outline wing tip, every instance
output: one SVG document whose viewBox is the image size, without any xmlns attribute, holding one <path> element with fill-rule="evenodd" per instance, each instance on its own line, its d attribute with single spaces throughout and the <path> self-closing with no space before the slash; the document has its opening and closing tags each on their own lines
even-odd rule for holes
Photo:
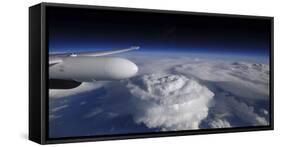
<svg viewBox="0 0 281 147">
<path fill-rule="evenodd" d="M 141 47 L 139 46 L 131 46 L 130 48 L 134 50 L 137 50 Z"/>
</svg>

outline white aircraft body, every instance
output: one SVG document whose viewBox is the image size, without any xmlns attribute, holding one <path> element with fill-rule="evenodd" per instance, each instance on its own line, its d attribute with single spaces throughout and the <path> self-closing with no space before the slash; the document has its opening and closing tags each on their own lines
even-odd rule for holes
<svg viewBox="0 0 281 147">
<path fill-rule="evenodd" d="M 137 47 L 132 47 L 124 49 L 109 50 L 105 51 L 81 52 L 74 53 L 52 54 L 49 55 L 49 89 L 67 89 L 74 88 L 78 86 L 83 82 L 90 82 L 103 80 L 107 81 L 116 80 L 120 80 L 132 77 L 138 72 L 138 68 L 136 64 L 127 59 L 116 57 L 107 57 L 107 55 L 110 55 L 129 51 L 139 49 L 139 47 L 135 46 Z"/>
</svg>

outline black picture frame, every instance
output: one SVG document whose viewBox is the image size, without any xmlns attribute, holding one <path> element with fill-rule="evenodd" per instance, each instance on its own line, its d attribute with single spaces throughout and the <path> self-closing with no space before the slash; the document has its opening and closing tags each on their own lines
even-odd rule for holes
<svg viewBox="0 0 281 147">
<path fill-rule="evenodd" d="M 259 16 L 237 15 L 209 13 L 174 11 L 129 8 L 96 6 L 67 4 L 49 3 L 40 3 L 29 8 L 29 140 L 42 144 L 65 143 L 73 142 L 94 141 L 125 139 L 146 138 L 176 136 L 185 135 L 208 134 L 220 133 L 241 132 L 251 131 L 272 130 L 274 129 L 274 104 L 273 100 L 274 94 L 273 88 L 274 76 L 273 60 L 274 36 L 273 26 L 274 18 L 272 17 Z M 48 64 L 48 49 L 47 39 L 48 32 L 46 26 L 46 7 L 61 7 L 87 9 L 96 9 L 109 10 L 128 11 L 147 12 L 164 13 L 169 13 L 181 15 L 196 15 L 228 17 L 232 18 L 255 19 L 269 20 L 271 22 L 270 53 L 270 95 L 270 114 L 269 118 L 270 124 L 267 126 L 257 126 L 233 128 L 211 129 L 190 130 L 184 131 L 175 131 L 151 133 L 144 133 L 116 135 L 111 135 L 91 137 L 73 137 L 54 139 L 48 138 Z"/>
</svg>

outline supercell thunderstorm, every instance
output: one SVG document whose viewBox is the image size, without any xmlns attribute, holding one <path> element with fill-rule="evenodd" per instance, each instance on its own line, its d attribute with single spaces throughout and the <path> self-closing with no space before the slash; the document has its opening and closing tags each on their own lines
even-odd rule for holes
<svg viewBox="0 0 281 147">
<path fill-rule="evenodd" d="M 199 125 L 202 120 L 207 117 L 208 113 L 208 106 L 210 101 L 214 95 L 208 88 L 199 84 L 194 80 L 188 78 L 182 75 L 170 75 L 153 74 L 149 75 L 145 75 L 141 77 L 135 81 L 129 83 L 128 87 L 133 96 L 136 100 L 137 105 L 136 105 L 138 112 L 134 115 L 136 123 L 144 123 L 147 127 L 152 128 L 161 128 L 161 130 L 178 130 L 195 129 L 199 128 Z"/>
<path fill-rule="evenodd" d="M 49 112 L 50 134 L 53 137 L 60 137 L 86 135 L 95 135 L 161 131 L 185 130 L 205 128 L 216 128 L 237 127 L 261 125 L 268 125 L 269 117 L 269 67 L 267 63 L 259 63 L 251 61 L 242 61 L 236 59 L 222 60 L 212 58 L 182 57 L 166 57 L 156 56 L 150 57 L 149 56 L 131 56 L 128 58 L 139 66 L 139 73 L 133 78 L 121 81 L 107 82 L 84 83 L 79 87 L 67 91 L 63 90 L 50 90 Z"/>
</svg>

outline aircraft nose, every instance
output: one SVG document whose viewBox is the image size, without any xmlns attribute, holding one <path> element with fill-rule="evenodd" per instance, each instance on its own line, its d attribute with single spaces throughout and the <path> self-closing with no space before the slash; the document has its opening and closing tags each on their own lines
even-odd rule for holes
<svg viewBox="0 0 281 147">
<path fill-rule="evenodd" d="M 114 59 L 110 59 L 110 60 L 105 68 L 106 74 L 108 74 L 111 78 L 115 80 L 119 80 L 129 78 L 133 76 L 138 72 L 138 68 L 136 64 L 126 59 L 120 58 L 112 58 Z"/>
<path fill-rule="evenodd" d="M 131 61 L 131 65 L 130 66 L 132 67 L 129 67 L 131 70 L 130 76 L 131 75 L 130 77 L 135 76 L 137 74 L 138 70 L 138 68 L 136 64 L 132 62 Z"/>
<path fill-rule="evenodd" d="M 132 72 L 133 77 L 135 74 L 136 76 L 137 71 L 138 73 L 138 68 L 136 64 L 132 62 L 132 66 L 131 64 L 132 68 L 131 66 Z"/>
</svg>

